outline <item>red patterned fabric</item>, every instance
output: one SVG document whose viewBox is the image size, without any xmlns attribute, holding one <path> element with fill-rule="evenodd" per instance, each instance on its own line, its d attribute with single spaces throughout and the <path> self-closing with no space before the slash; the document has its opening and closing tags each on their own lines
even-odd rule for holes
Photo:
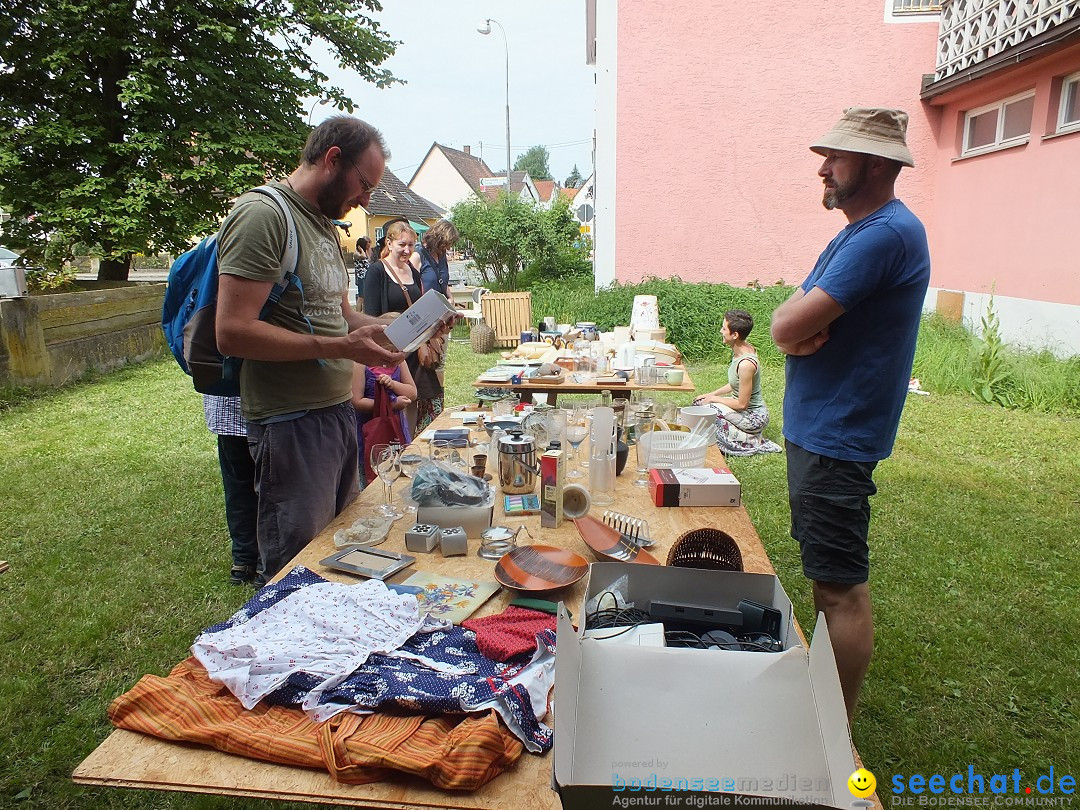
<svg viewBox="0 0 1080 810">
<path fill-rule="evenodd" d="M 514 656 L 535 651 L 536 647 L 536 635 L 545 630 L 556 631 L 556 617 L 540 611 L 509 605 L 503 613 L 464 621 L 462 626 L 476 633 L 478 649 L 488 658 L 498 661 L 506 661 Z"/>
</svg>

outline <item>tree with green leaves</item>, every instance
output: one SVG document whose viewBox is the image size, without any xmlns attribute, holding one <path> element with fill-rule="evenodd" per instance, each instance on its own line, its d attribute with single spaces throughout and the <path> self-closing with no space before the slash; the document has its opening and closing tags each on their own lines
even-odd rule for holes
<svg viewBox="0 0 1080 810">
<path fill-rule="evenodd" d="M 582 177 L 576 164 L 574 164 L 572 171 L 566 179 L 564 183 L 564 187 L 570 189 L 575 189 L 580 187 L 584 183 L 584 178 Z"/>
<path fill-rule="evenodd" d="M 560 200 L 550 209 L 542 209 L 502 190 L 494 201 L 484 198 L 474 197 L 453 206 L 451 217 L 463 240 L 471 246 L 472 256 L 485 283 L 504 290 L 514 290 L 524 270 L 529 276 L 555 278 L 570 274 L 583 274 L 591 271 L 588 240 L 581 237 L 578 226 L 565 201 Z"/>
<path fill-rule="evenodd" d="M 369 14 L 382 8 L 373 0 L 0 0 L 0 177 L 0 206 L 12 217 L 3 227 L 4 244 L 20 250 L 29 261 L 57 268 L 79 252 L 101 257 L 99 279 L 126 279 L 133 254 L 186 251 L 193 237 L 212 231 L 238 194 L 292 168 L 307 136 L 308 99 L 326 97 L 340 109 L 352 111 L 354 104 L 341 88 L 331 86 L 310 52 L 313 41 L 322 41 L 342 67 L 381 87 L 396 81 L 381 65 L 397 46 Z"/>
<path fill-rule="evenodd" d="M 549 151 L 544 145 L 538 145 L 532 147 L 518 157 L 513 166 L 513 171 L 526 171 L 533 180 L 553 180 L 549 167 Z"/>
</svg>

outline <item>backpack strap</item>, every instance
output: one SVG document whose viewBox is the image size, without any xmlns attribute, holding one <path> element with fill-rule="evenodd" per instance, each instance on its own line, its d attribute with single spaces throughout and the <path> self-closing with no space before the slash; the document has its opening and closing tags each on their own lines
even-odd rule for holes
<svg viewBox="0 0 1080 810">
<path fill-rule="evenodd" d="M 298 312 L 307 324 L 311 334 L 314 334 L 314 328 L 307 316 L 303 314 L 303 307 L 306 302 L 302 283 L 296 272 L 298 267 L 298 234 L 290 205 L 279 191 L 268 185 L 262 185 L 252 190 L 269 197 L 277 204 L 286 222 L 287 230 L 285 247 L 280 263 L 282 277 L 272 288 L 269 296 L 260 311 L 259 320 L 265 321 L 290 285 L 296 287 L 301 297 L 301 305 Z M 242 361 L 240 358 L 224 357 L 222 379 L 238 382 L 240 377 L 239 367 Z M 316 361 L 322 366 L 327 362 L 321 357 Z"/>
<path fill-rule="evenodd" d="M 298 235 L 291 208 L 282 194 L 276 189 L 268 185 L 263 185 L 252 190 L 270 197 L 277 204 L 285 219 L 287 228 L 285 248 L 280 261 L 281 280 L 274 285 L 269 296 L 260 313 L 260 320 L 265 320 L 290 285 L 297 287 L 303 302 L 304 296 L 302 284 L 296 273 L 298 266 Z M 309 322 L 309 329 L 314 329 Z"/>
</svg>

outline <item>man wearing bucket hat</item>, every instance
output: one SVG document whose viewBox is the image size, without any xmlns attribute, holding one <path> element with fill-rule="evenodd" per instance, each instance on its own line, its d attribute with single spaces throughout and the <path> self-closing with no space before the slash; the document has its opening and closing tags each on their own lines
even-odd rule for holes
<svg viewBox="0 0 1080 810">
<path fill-rule="evenodd" d="M 818 172 L 824 183 L 823 206 L 844 212 L 849 224 L 830 242 L 801 286 L 773 314 L 771 330 L 774 341 L 787 356 L 784 418 L 792 537 L 799 542 L 805 575 L 812 581 L 815 607 L 826 614 L 850 721 L 872 655 L 874 631 L 869 586 L 869 497 L 877 491 L 871 476 L 877 463 L 891 453 L 911 371 L 921 311 L 929 280 L 930 260 L 924 228 L 915 215 L 895 196 L 894 185 L 901 168 L 915 166 L 906 142 L 907 114 L 899 110 L 849 107 L 836 125 L 809 149 L 825 158 Z"/>
</svg>

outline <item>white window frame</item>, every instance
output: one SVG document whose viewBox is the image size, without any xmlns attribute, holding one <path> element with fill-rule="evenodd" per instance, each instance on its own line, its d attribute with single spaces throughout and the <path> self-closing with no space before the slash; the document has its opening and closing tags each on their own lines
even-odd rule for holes
<svg viewBox="0 0 1080 810">
<path fill-rule="evenodd" d="M 934 3 L 928 8 L 910 8 L 914 5 L 922 5 L 916 0 L 885 0 L 884 7 L 884 20 L 885 24 L 896 23 L 917 23 L 939 21 L 941 12 L 941 2 Z"/>
<path fill-rule="evenodd" d="M 1065 119 L 1067 98 L 1070 85 L 1076 85 L 1080 86 L 1080 71 L 1063 78 L 1061 84 L 1061 89 L 1059 99 L 1059 106 L 1057 126 L 1055 131 L 1058 135 L 1070 132 L 1080 131 L 1080 117 L 1068 123 Z"/>
<path fill-rule="evenodd" d="M 1031 89 L 990 104 L 965 112 L 961 157 L 968 157 L 1024 144 L 1029 143 L 1032 123 L 1030 121 L 1028 131 L 1023 135 L 1007 139 L 1002 138 L 1005 119 L 1005 108 L 1009 105 L 1035 96 L 1035 90 Z M 968 144 L 972 119 L 994 110 L 998 111 L 995 139 L 992 143 L 969 149 Z"/>
</svg>

